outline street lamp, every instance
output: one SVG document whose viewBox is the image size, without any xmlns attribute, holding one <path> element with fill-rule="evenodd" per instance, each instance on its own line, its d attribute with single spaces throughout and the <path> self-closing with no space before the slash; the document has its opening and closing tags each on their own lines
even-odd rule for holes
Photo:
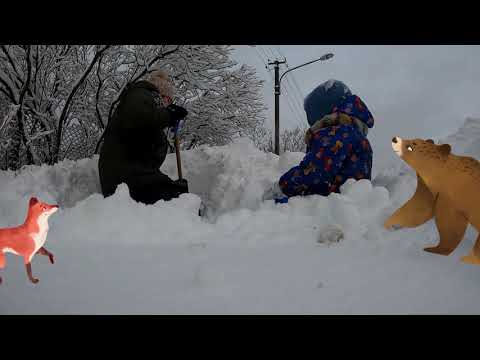
<svg viewBox="0 0 480 360">
<path fill-rule="evenodd" d="M 277 61 L 267 63 L 270 65 L 274 65 L 275 73 L 275 88 L 274 86 L 275 94 L 275 154 L 279 155 L 279 141 L 280 137 L 279 124 L 279 96 L 281 92 L 281 88 L 280 87 L 282 78 L 288 73 L 299 68 L 313 63 L 319 61 L 324 61 L 330 59 L 335 55 L 332 53 L 328 53 L 317 59 L 308 62 L 294 67 L 286 71 L 279 77 L 279 64 L 286 63 L 286 60 L 281 61 Z"/>
</svg>

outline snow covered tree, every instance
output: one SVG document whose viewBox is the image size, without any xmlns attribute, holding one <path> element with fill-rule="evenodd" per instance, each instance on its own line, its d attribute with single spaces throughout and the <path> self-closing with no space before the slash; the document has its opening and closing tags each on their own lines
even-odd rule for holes
<svg viewBox="0 0 480 360">
<path fill-rule="evenodd" d="M 287 129 L 282 132 L 280 138 L 280 147 L 282 151 L 301 152 L 306 152 L 305 135 L 307 128 L 305 127 L 297 127 L 293 129 Z"/>
<path fill-rule="evenodd" d="M 7 164 L 6 153 L 8 146 L 7 147 L 8 140 L 8 136 L 4 135 L 6 126 L 7 119 L 6 117 L 10 105 L 6 97 L 3 93 L 0 93 L 0 169 L 7 169 Z"/>
<path fill-rule="evenodd" d="M 133 81 L 140 78 L 148 72 L 155 68 L 165 69 L 171 76 L 177 88 L 175 102 L 186 107 L 190 113 L 180 134 L 183 148 L 190 149 L 203 144 L 214 145 L 224 145 L 239 136 L 251 136 L 254 128 L 264 121 L 263 112 L 265 108 L 261 101 L 260 91 L 262 83 L 256 76 L 254 69 L 246 66 L 239 66 L 230 57 L 232 50 L 231 46 L 219 45 L 199 45 L 161 46 L 154 45 L 150 46 L 136 46 L 124 48 L 125 57 L 116 59 L 117 63 L 114 67 L 123 70 L 111 80 L 117 80 L 111 89 L 118 94 L 128 81 Z M 169 56 L 160 56 L 165 53 Z M 110 115 L 113 107 L 110 107 Z"/>
<path fill-rule="evenodd" d="M 80 101 L 86 99 L 76 95 L 85 91 L 87 80 L 91 73 L 92 69 L 110 46 L 30 45 L 0 45 L 0 91 L 8 100 L 10 104 L 17 106 L 17 113 L 10 123 L 11 130 L 8 135 L 13 137 L 9 151 L 18 158 L 11 161 L 11 168 L 18 168 L 23 164 L 37 164 L 46 162 L 53 163 L 60 160 L 63 130 L 75 116 L 73 109 L 77 108 Z M 26 159 L 21 158 L 22 149 L 25 153 Z"/>
<path fill-rule="evenodd" d="M 2 118 L 3 119 L 6 114 L 8 110 L 9 104 L 9 102 L 4 94 L 0 92 L 0 122 Z"/>
<path fill-rule="evenodd" d="M 273 132 L 266 126 L 266 122 L 259 124 L 253 129 L 252 134 L 252 140 L 255 146 L 259 149 L 265 152 L 274 152 L 274 145 Z"/>
<path fill-rule="evenodd" d="M 21 139 L 18 136 L 19 132 L 18 128 L 18 124 L 16 121 L 16 116 L 18 109 L 18 105 L 11 104 L 5 108 L 5 111 L 2 111 L 2 115 L 0 127 L 0 152 L 2 161 L 1 164 L 1 169 L 9 169 L 16 170 L 19 166 L 20 155 L 19 148 Z"/>
<path fill-rule="evenodd" d="M 293 129 L 287 129 L 280 132 L 280 151 L 283 152 L 287 151 L 296 152 L 306 152 L 306 145 L 304 141 L 305 133 L 307 129 L 306 127 L 297 127 Z M 256 147 L 265 152 L 274 152 L 274 135 L 272 130 L 260 124 L 254 131 L 253 140 Z"/>
<path fill-rule="evenodd" d="M 243 66 L 239 67 L 230 57 L 231 47 L 222 45 L 28 45 L 0 45 L 0 95 L 11 105 L 16 106 L 16 113 L 8 122 L 8 132 L 6 127 L 3 135 L 9 137 L 8 146 L 10 168 L 17 169 L 24 164 L 54 163 L 65 158 L 77 159 L 91 156 L 113 112 L 122 89 L 130 82 L 140 79 L 155 68 L 165 68 L 172 76 L 178 90 L 176 102 L 186 107 L 191 112 L 182 134 L 183 148 L 190 148 L 203 144 L 218 145 L 227 143 L 237 136 L 252 136 L 252 129 L 264 120 L 259 90 L 262 84 L 256 77 L 253 69 Z"/>
<path fill-rule="evenodd" d="M 190 114 L 181 135 L 184 149 L 190 149 L 201 144 L 216 145 L 224 145 L 230 142 L 236 137 L 245 136 L 253 138 L 255 129 L 265 121 L 264 113 L 265 108 L 261 100 L 260 90 L 263 83 L 256 76 L 254 69 L 245 65 L 238 67 L 229 57 L 231 49 L 226 46 L 217 46 L 197 49 L 193 51 L 202 51 L 199 60 L 205 57 L 211 65 L 210 69 L 204 66 L 196 70 L 186 63 L 180 65 L 180 69 L 189 69 L 190 73 L 183 72 L 175 76 L 177 82 L 179 86 L 179 99 L 189 110 Z"/>
</svg>

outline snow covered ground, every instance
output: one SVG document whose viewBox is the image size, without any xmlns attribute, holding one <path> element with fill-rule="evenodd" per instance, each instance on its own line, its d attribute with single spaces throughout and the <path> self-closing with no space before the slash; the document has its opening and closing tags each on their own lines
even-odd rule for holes
<svg viewBox="0 0 480 360">
<path fill-rule="evenodd" d="M 62 209 L 52 216 L 46 247 L 56 255 L 56 263 L 52 266 L 45 257 L 36 256 L 33 261 L 33 272 L 41 281 L 35 286 L 28 281 L 21 258 L 7 253 L 7 268 L 0 272 L 5 281 L 0 287 L 0 314 L 440 314 L 480 314 L 480 267 L 460 263 L 459 258 L 469 252 L 477 233 L 470 226 L 460 247 L 448 258 L 424 252 L 423 247 L 438 242 L 438 236 L 433 221 L 415 229 L 388 231 L 382 228 L 383 220 L 414 193 L 416 182 L 413 172 L 399 159 L 390 167 L 379 172 L 374 181 L 349 181 L 339 194 L 292 199 L 288 204 L 275 205 L 272 201 L 261 201 L 264 191 L 286 170 L 303 158 L 301 153 L 287 153 L 280 156 L 259 152 L 249 141 L 242 140 L 225 147 L 196 149 L 182 154 L 185 175 L 193 193 L 172 201 L 145 206 L 129 199 L 127 187 L 122 185 L 114 196 L 104 200 L 99 193 L 97 158 L 75 162 L 65 161 L 55 166 L 28 167 L 15 176 L 10 172 L 0 172 L 0 227 L 13 226 L 23 222 L 29 197 L 34 195 L 45 201 L 59 203 Z M 469 119 L 457 133 L 444 140 L 452 144 L 454 153 L 480 157 L 480 121 Z M 342 229 L 345 237 L 338 242 L 317 242 L 332 224 Z M 176 163 L 173 153 L 161 169 L 176 179 Z M 208 204 L 208 216 L 203 218 L 196 216 L 201 198 Z"/>
</svg>

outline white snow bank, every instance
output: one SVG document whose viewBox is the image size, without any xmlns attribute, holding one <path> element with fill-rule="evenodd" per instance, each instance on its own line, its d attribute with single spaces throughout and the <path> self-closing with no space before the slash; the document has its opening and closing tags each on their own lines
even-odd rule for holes
<svg viewBox="0 0 480 360">
<path fill-rule="evenodd" d="M 60 203 L 63 209 L 52 216 L 46 247 L 56 255 L 57 262 L 52 266 L 45 257 L 36 256 L 33 261 L 33 272 L 41 281 L 36 286 L 28 282 L 21 259 L 11 254 L 7 255 L 8 266 L 1 274 L 5 282 L 0 287 L 0 313 L 110 314 L 129 313 L 423 313 L 475 313 L 479 311 L 480 288 L 477 284 L 479 268 L 459 263 L 459 256 L 467 252 L 476 234 L 469 228 L 464 244 L 449 258 L 423 252 L 422 248 L 438 240 L 432 221 L 419 228 L 390 232 L 383 229 L 382 224 L 385 218 L 414 192 L 416 179 L 407 168 L 399 175 L 400 161 L 373 182 L 349 180 L 341 189 L 341 194 L 292 198 L 288 204 L 275 205 L 272 201 L 260 202 L 263 192 L 283 173 L 303 157 L 301 153 L 287 153 L 279 157 L 258 151 L 250 142 L 242 140 L 228 146 L 199 149 L 182 153 L 183 170 L 193 192 L 171 201 L 148 206 L 131 201 L 126 185 L 120 186 L 115 195 L 105 199 L 100 195 L 96 171 L 97 159 L 61 163 L 53 167 L 32 167 L 25 169 L 15 178 L 11 172 L 0 173 L 0 226 L 12 226 L 23 221 L 29 196 L 36 195 L 43 200 Z M 321 236 L 332 224 L 344 231 L 344 238 L 338 243 L 317 243 Z M 175 155 L 169 155 L 162 170 L 176 179 Z M 209 222 L 197 216 L 201 198 L 207 203 L 211 212 Z"/>
<path fill-rule="evenodd" d="M 455 133 L 439 141 L 441 143 L 447 143 L 452 145 L 452 152 L 457 155 L 468 156 L 473 156 L 480 160 L 480 119 L 467 118 L 465 122 L 459 130 Z"/>
<path fill-rule="evenodd" d="M 264 193 L 287 170 L 302 159 L 305 154 L 286 152 L 279 158 L 276 154 L 262 152 L 255 147 L 252 142 L 247 139 L 239 139 L 231 145 L 220 147 L 202 147 L 192 151 L 182 152 L 182 166 L 185 178 L 189 180 L 190 191 L 200 196 L 210 210 L 210 218 L 234 209 L 243 208 L 254 210 L 258 208 Z M 162 171 L 173 178 L 177 178 L 177 167 L 175 155 L 170 154 L 162 167 Z"/>
</svg>

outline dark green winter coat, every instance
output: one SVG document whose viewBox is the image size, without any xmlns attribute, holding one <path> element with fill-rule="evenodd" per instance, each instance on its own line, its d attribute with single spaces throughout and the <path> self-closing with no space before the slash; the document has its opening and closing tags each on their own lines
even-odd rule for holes
<svg viewBox="0 0 480 360">
<path fill-rule="evenodd" d="M 170 116 L 168 112 L 162 105 L 160 95 L 154 85 L 145 81 L 139 81 L 128 86 L 121 95 L 118 105 L 107 127 L 100 153 L 99 164 L 99 173 L 102 192 L 105 197 L 112 195 L 119 184 L 124 183 L 128 185 L 131 197 L 138 201 L 146 203 L 153 203 L 161 199 L 167 200 L 178 195 L 175 183 L 159 170 L 168 152 L 168 142 L 164 130 L 168 127 Z"/>
</svg>

